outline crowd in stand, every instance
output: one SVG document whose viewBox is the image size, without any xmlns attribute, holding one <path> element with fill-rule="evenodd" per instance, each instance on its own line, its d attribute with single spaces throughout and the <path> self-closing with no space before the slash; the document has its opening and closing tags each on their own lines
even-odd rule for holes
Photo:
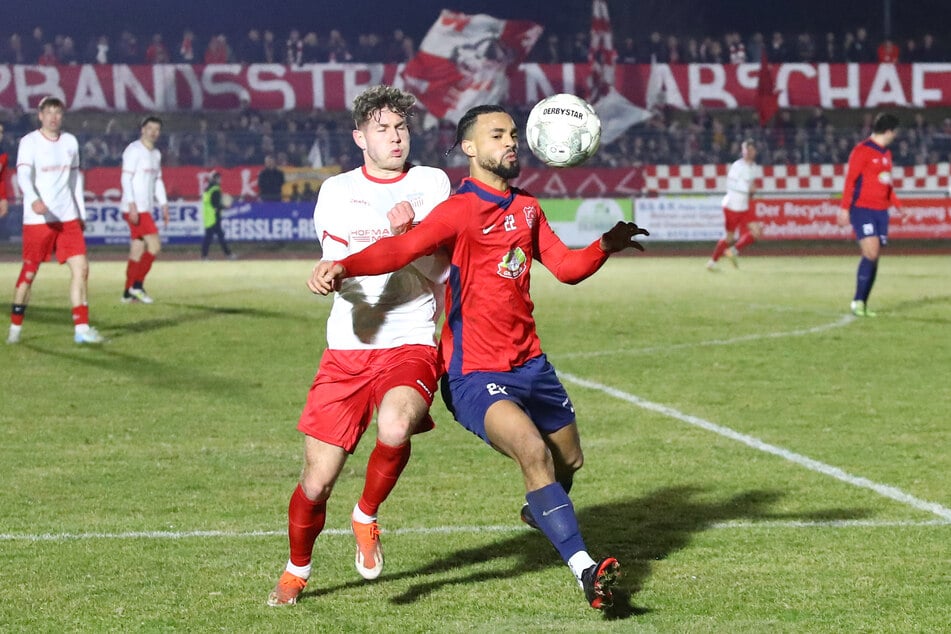
<svg viewBox="0 0 951 634">
<path fill-rule="evenodd" d="M 703 164 L 732 162 L 740 153 L 739 142 L 748 137 L 759 141 L 758 161 L 763 164 L 845 163 L 854 144 L 869 135 L 872 113 L 857 111 L 843 118 L 843 112 L 784 110 L 766 128 L 759 127 L 754 110 L 712 111 L 700 109 L 690 112 L 660 110 L 648 121 L 632 128 L 614 143 L 603 147 L 587 165 L 594 167 L 620 167 L 635 164 Z M 338 61 L 403 62 L 415 55 L 415 43 L 399 28 L 386 38 L 372 34 L 361 35 L 352 49 L 340 31 L 332 30 L 325 35 L 294 31 L 279 38 L 272 31 L 252 29 L 234 46 L 223 34 L 213 35 L 203 47 L 189 29 L 169 48 L 161 34 L 154 34 L 146 47 L 128 30 L 113 41 L 103 34 L 78 51 L 70 36 L 58 36 L 48 40 L 39 26 L 29 37 L 10 36 L 0 61 L 14 63 L 58 63 L 267 62 L 295 64 Z M 266 156 L 274 157 L 279 167 L 317 167 L 336 164 L 347 170 L 362 160 L 350 137 L 352 125 L 346 112 L 262 112 L 250 111 L 218 113 L 212 118 L 168 117 L 160 146 L 165 166 L 188 165 L 213 166 L 262 165 Z M 737 32 L 721 38 L 681 38 L 654 33 L 640 45 L 632 38 L 621 39 L 618 62 L 711 62 L 734 63 L 757 60 L 762 51 L 774 62 L 807 61 L 856 62 L 893 61 L 932 61 L 946 58 L 932 35 L 907 41 L 889 54 L 889 42 L 871 43 L 864 28 L 839 38 L 830 33 L 818 44 L 810 34 L 800 34 L 790 46 L 779 32 L 766 39 L 756 33 L 745 41 Z M 122 149 L 137 136 L 137 114 L 115 114 L 103 127 L 102 114 L 70 113 L 66 127 L 80 139 L 83 167 L 120 166 Z M 893 150 L 896 165 L 931 164 L 948 160 L 951 153 L 951 119 L 943 112 L 926 110 L 907 115 Z M 412 149 L 414 162 L 449 168 L 465 164 L 458 152 L 445 156 L 456 134 L 454 126 L 446 123 L 424 131 L 416 121 Z M 546 35 L 534 48 L 531 59 L 537 62 L 587 62 L 588 33 L 571 36 Z M 0 121 L 8 128 L 2 151 L 15 152 L 16 139 L 36 127 L 34 113 L 0 111 Z M 523 165 L 540 165 L 526 148 L 522 155 Z M 524 124 L 528 111 L 515 112 L 518 123 Z"/>
<path fill-rule="evenodd" d="M 843 120 L 841 114 L 816 108 L 811 111 L 783 110 L 766 128 L 760 128 L 755 110 L 709 111 L 701 108 L 690 112 L 666 111 L 635 127 L 613 143 L 603 146 L 586 165 L 590 167 L 619 167 L 655 164 L 727 164 L 740 155 L 740 142 L 748 137 L 758 140 L 760 164 L 844 164 L 852 147 L 870 134 L 872 112 L 857 112 Z M 208 167 L 263 166 L 266 155 L 274 157 L 278 167 L 317 167 L 338 165 L 344 170 L 360 164 L 361 157 L 351 138 L 352 123 L 347 112 L 248 112 L 190 121 L 188 126 L 177 127 L 175 117 L 167 118 L 160 145 L 164 166 L 195 165 Z M 948 159 L 951 152 L 951 118 L 938 118 L 931 110 L 905 114 L 898 138 L 892 148 L 896 165 L 934 164 Z M 137 135 L 137 114 L 113 115 L 104 126 L 94 126 L 79 113 L 70 113 L 67 126 L 80 140 L 83 167 L 120 166 L 122 150 Z M 463 156 L 458 151 L 445 156 L 454 139 L 455 127 L 447 123 L 425 131 L 418 120 L 414 121 L 412 156 L 417 163 L 443 167 L 463 166 Z M 4 121 L 8 133 L 2 151 L 15 152 L 14 140 L 35 127 L 31 113 L 20 113 L 18 117 Z M 541 166 L 525 146 L 520 158 L 526 167 Z M 527 108 L 514 112 L 521 125 L 527 118 Z M 834 124 L 829 115 L 838 115 Z"/>
<path fill-rule="evenodd" d="M 29 35 L 14 33 L 7 35 L 0 51 L 0 63 L 32 65 L 109 64 L 150 64 L 173 63 L 198 64 L 227 63 L 269 63 L 295 65 L 310 63 L 358 62 L 371 63 L 398 63 L 408 61 L 416 54 L 415 40 L 398 27 L 388 35 L 373 33 L 360 34 L 353 44 L 337 28 L 320 34 L 315 31 L 304 32 L 295 29 L 285 34 L 277 34 L 274 30 L 253 28 L 237 38 L 224 33 L 215 33 L 203 38 L 189 28 L 172 40 L 159 32 L 143 38 L 127 29 L 113 37 L 103 34 L 92 38 L 80 47 L 72 36 L 60 34 L 50 37 L 37 25 Z"/>
<path fill-rule="evenodd" d="M 294 29 L 285 34 L 269 29 L 252 28 L 243 34 L 212 33 L 201 37 L 189 28 L 173 37 L 160 33 L 143 36 L 124 29 L 117 35 L 100 34 L 79 45 L 71 35 L 58 34 L 51 37 L 39 25 L 28 34 L 8 33 L 0 50 L 0 63 L 47 65 L 85 63 L 97 64 L 218 63 L 272 63 L 293 65 L 336 62 L 395 63 L 405 62 L 415 55 L 417 43 L 399 27 L 388 34 L 369 32 L 348 39 L 339 28 L 323 32 Z M 720 37 L 651 33 L 644 39 L 620 32 L 616 34 L 618 61 L 622 63 L 648 63 L 653 59 L 663 63 L 728 63 L 757 62 L 763 50 L 771 62 L 841 63 L 938 62 L 951 60 L 951 54 L 931 32 L 915 37 L 873 38 L 865 27 L 859 27 L 844 33 L 753 33 L 745 37 L 734 31 Z M 539 63 L 578 63 L 588 61 L 588 31 L 573 33 L 545 33 L 532 50 L 530 60 Z"/>
</svg>

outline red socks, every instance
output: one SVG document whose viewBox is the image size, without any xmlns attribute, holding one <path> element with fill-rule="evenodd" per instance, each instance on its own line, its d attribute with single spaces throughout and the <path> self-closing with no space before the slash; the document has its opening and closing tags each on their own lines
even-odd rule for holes
<svg viewBox="0 0 951 634">
<path fill-rule="evenodd" d="M 88 305 L 80 305 L 72 308 L 72 318 L 75 325 L 88 325 L 89 321 L 89 310 Z"/>
<path fill-rule="evenodd" d="M 717 242 L 711 259 L 715 262 L 719 260 L 721 256 L 725 253 L 729 245 L 726 239 L 722 239 Z"/>
<path fill-rule="evenodd" d="M 735 245 L 735 247 L 738 252 L 755 241 L 755 239 L 752 233 L 745 233 L 740 236 Z"/>
<path fill-rule="evenodd" d="M 326 501 L 314 502 L 306 497 L 299 483 L 290 499 L 288 511 L 288 531 L 290 547 L 290 562 L 296 566 L 307 566 L 311 561 L 315 540 L 324 527 L 326 516 Z"/>
<path fill-rule="evenodd" d="M 392 447 L 378 442 L 371 453 L 368 464 L 365 487 L 359 503 L 360 509 L 368 515 L 376 515 L 379 507 L 393 489 L 409 459 L 411 451 L 411 443 L 407 442 L 399 447 Z M 299 483 L 291 496 L 288 511 L 288 531 L 290 547 L 290 561 L 293 565 L 302 567 L 310 565 L 315 541 L 324 527 L 326 516 L 326 501 L 314 502 L 307 498 Z"/>
<path fill-rule="evenodd" d="M 395 486 L 401 473 L 409 460 L 411 452 L 411 443 L 407 442 L 400 446 L 394 447 L 383 444 L 378 441 L 369 458 L 366 474 L 365 486 L 361 497 L 358 503 L 360 510 L 370 516 L 375 516 L 381 504 L 388 496 Z"/>
<path fill-rule="evenodd" d="M 137 270 L 140 263 L 130 259 L 127 262 L 126 276 L 125 289 L 127 290 L 132 287 L 136 280 Z"/>
<path fill-rule="evenodd" d="M 132 287 L 137 283 L 142 284 L 150 270 L 156 257 L 147 250 L 138 262 L 129 259 L 127 262 L 126 279 L 126 290 Z"/>
<path fill-rule="evenodd" d="M 137 272 L 137 278 L 133 281 L 143 283 L 153 264 L 155 257 L 152 253 L 146 251 L 143 255 L 139 263 L 139 268 Z"/>
</svg>

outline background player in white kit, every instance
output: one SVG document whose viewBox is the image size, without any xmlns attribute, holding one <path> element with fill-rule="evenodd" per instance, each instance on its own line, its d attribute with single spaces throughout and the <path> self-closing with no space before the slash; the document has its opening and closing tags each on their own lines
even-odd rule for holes
<svg viewBox="0 0 951 634">
<path fill-rule="evenodd" d="M 20 140 L 17 157 L 17 181 L 23 195 L 23 261 L 20 274 L 16 282 L 7 343 L 18 343 L 33 283 L 41 264 L 49 259 L 54 252 L 59 262 L 68 266 L 71 274 L 69 291 L 74 325 L 74 339 L 76 343 L 101 343 L 104 339 L 89 323 L 87 296 L 88 263 L 83 232 L 85 227 L 85 209 L 77 139 L 72 134 L 61 131 L 65 106 L 59 98 L 45 97 L 39 102 L 38 113 L 40 128 L 26 135 Z"/>
<path fill-rule="evenodd" d="M 327 345 L 298 425 L 305 436 L 304 469 L 288 507 L 290 554 L 285 570 L 267 601 L 272 606 L 295 604 L 310 575 L 314 542 L 324 526 L 328 498 L 349 454 L 353 452 L 377 409 L 377 443 L 369 457 L 363 494 L 350 515 L 357 546 L 354 564 L 363 578 L 374 579 L 382 572 L 383 560 L 376 514 L 380 505 L 391 492 L 410 456 L 410 436 L 433 428 L 429 408 L 437 388 L 435 325 L 441 310 L 442 282 L 449 261 L 443 255 L 425 257 L 394 273 L 347 280 L 336 293 L 327 325 Z M 404 231 L 450 195 L 450 183 L 445 173 L 435 168 L 408 165 L 410 138 L 407 120 L 415 103 L 414 96 L 392 87 L 378 86 L 367 89 L 353 101 L 354 141 L 363 152 L 364 166 L 326 180 L 321 186 L 313 219 L 324 259 L 336 260 L 362 250 L 380 238 Z"/>
<path fill-rule="evenodd" d="M 759 169 L 755 162 L 756 154 L 756 147 L 753 139 L 747 139 L 741 143 L 741 157 L 730 166 L 727 177 L 727 190 L 722 202 L 725 225 L 724 237 L 719 240 L 707 265 L 708 270 L 716 270 L 716 264 L 722 255 L 726 255 L 735 267 L 738 266 L 737 257 L 740 251 L 751 244 L 760 237 L 762 229 L 760 223 L 755 221 L 755 212 L 750 208 L 751 197 L 755 191 L 755 182 L 759 175 Z"/>
<path fill-rule="evenodd" d="M 123 216 L 130 228 L 130 251 L 127 265 L 125 287 L 122 298 L 123 302 L 139 301 L 150 305 L 154 300 L 144 291 L 144 281 L 161 249 L 161 241 L 151 212 L 156 204 L 160 205 L 163 217 L 163 225 L 167 230 L 169 219 L 168 202 L 161 170 L 161 152 L 155 147 L 161 132 L 162 120 L 154 116 L 146 116 L 140 124 L 140 138 L 127 146 L 122 155 L 122 172 L 121 176 Z"/>
</svg>

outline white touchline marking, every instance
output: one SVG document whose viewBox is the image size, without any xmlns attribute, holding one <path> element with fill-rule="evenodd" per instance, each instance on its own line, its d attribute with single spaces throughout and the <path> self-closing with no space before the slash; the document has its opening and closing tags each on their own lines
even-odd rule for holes
<svg viewBox="0 0 951 634">
<path fill-rule="evenodd" d="M 62 542 L 86 540 L 125 540 L 129 539 L 172 540 L 203 538 L 221 538 L 240 539 L 266 537 L 286 537 L 286 530 L 229 531 L 219 530 L 193 531 L 135 531 L 115 533 L 92 532 L 88 533 L 0 534 L 0 542 Z M 912 521 L 908 520 L 872 520 L 774 521 L 749 521 L 737 520 L 712 523 L 705 528 L 724 530 L 734 529 L 781 528 L 799 529 L 804 528 L 889 528 L 951 526 L 951 520 Z M 414 535 L 492 533 L 515 533 L 533 531 L 529 526 L 513 524 L 504 526 L 453 526 L 404 528 L 388 530 L 381 528 L 381 533 L 388 535 Z M 325 529 L 320 535 L 352 538 L 352 531 L 348 529 Z"/>
<path fill-rule="evenodd" d="M 548 355 L 566 359 L 585 358 L 618 354 L 644 354 L 700 347 L 715 346 L 727 346 L 735 344 L 758 340 L 810 335 L 846 326 L 857 319 L 854 315 L 848 314 L 833 322 L 802 329 L 745 335 L 728 339 L 718 339 L 688 343 L 675 344 L 637 349 L 616 349 L 597 351 L 559 353 Z"/>
<path fill-rule="evenodd" d="M 756 438 L 692 415 L 686 414 L 667 406 L 649 401 L 614 388 L 566 373 L 558 372 L 559 377 L 577 385 L 600 391 L 609 395 L 647 410 L 653 411 L 739 442 L 758 450 L 775 455 L 815 472 L 835 478 L 857 487 L 869 489 L 883 496 L 951 521 L 951 510 L 938 504 L 919 499 L 894 487 L 877 483 L 862 477 L 852 475 L 838 468 L 765 442 Z"/>
</svg>

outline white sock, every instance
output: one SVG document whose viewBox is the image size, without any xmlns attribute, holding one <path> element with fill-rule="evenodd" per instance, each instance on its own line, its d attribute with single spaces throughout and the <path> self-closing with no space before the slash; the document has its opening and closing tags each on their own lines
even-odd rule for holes
<svg viewBox="0 0 951 634">
<path fill-rule="evenodd" d="M 377 516 L 375 515 L 370 516 L 365 513 L 359 508 L 359 504 L 356 504 L 353 511 L 352 515 L 352 519 L 358 523 L 369 524 L 377 520 Z"/>
<path fill-rule="evenodd" d="M 76 324 L 75 327 L 75 332 L 78 334 L 83 334 L 89 331 L 90 327 L 89 324 Z"/>
<path fill-rule="evenodd" d="M 311 564 L 304 566 L 297 566 L 293 564 L 289 559 L 286 566 L 286 570 L 291 573 L 306 580 L 309 579 L 311 572 Z"/>
<path fill-rule="evenodd" d="M 596 563 L 586 551 L 579 551 L 570 557 L 567 563 L 572 572 L 580 583 L 582 573 Z"/>
<path fill-rule="evenodd" d="M 10 324 L 10 326 L 9 330 L 10 334 L 20 334 L 20 333 L 22 329 L 22 325 L 20 325 Z"/>
</svg>

